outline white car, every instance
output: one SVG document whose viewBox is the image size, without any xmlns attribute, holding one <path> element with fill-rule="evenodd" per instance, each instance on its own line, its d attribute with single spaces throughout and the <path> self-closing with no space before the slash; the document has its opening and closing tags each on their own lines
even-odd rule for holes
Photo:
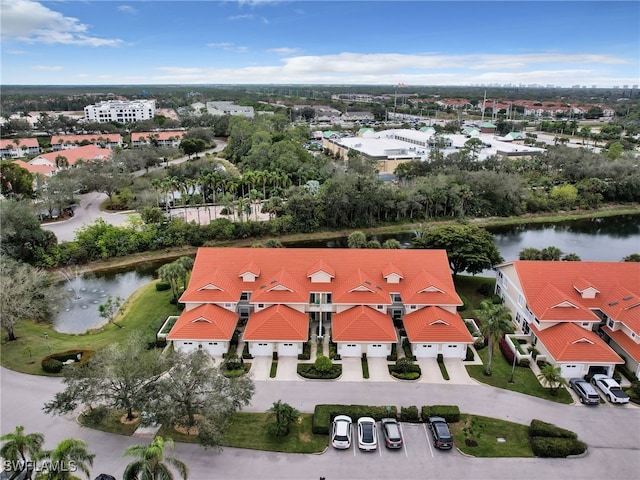
<svg viewBox="0 0 640 480">
<path fill-rule="evenodd" d="M 345 415 L 337 415 L 333 421 L 331 442 L 332 440 L 332 446 L 337 449 L 349 449 L 351 445 L 352 418 Z"/>
<path fill-rule="evenodd" d="M 603 374 L 594 374 L 591 380 L 591 383 L 599 388 L 603 393 L 608 401 L 612 403 L 618 403 L 623 404 L 629 402 L 630 398 L 622 389 L 619 383 Z"/>
<path fill-rule="evenodd" d="M 377 434 L 376 421 L 370 417 L 362 417 L 357 420 L 358 434 L 358 447 L 360 450 L 373 451 L 377 449 Z"/>
</svg>

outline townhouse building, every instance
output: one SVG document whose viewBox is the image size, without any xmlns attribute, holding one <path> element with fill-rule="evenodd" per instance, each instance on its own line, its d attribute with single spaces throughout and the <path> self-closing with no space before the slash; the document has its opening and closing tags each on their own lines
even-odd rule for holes
<svg viewBox="0 0 640 480">
<path fill-rule="evenodd" d="M 69 150 L 80 146 L 93 145 L 102 148 L 112 149 L 116 147 L 123 147 L 123 140 L 121 134 L 81 134 L 79 135 L 53 135 L 51 138 L 51 146 L 53 151 Z"/>
<path fill-rule="evenodd" d="M 165 147 L 178 148 L 182 139 L 185 135 L 187 131 L 156 131 L 152 132 L 133 132 L 131 135 L 131 143 L 133 148 L 154 145 L 152 146 Z"/>
<path fill-rule="evenodd" d="M 0 139 L 0 158 L 22 158 L 28 156 L 40 154 L 40 148 L 36 138 L 31 137 L 28 138 Z"/>
<path fill-rule="evenodd" d="M 54 152 L 38 155 L 28 162 L 30 165 L 43 165 L 52 168 L 52 174 L 61 169 L 74 166 L 78 161 L 105 160 L 111 157 L 112 151 L 106 148 L 101 148 L 94 145 L 86 145 L 80 147 L 72 148 L 67 150 Z"/>
</svg>

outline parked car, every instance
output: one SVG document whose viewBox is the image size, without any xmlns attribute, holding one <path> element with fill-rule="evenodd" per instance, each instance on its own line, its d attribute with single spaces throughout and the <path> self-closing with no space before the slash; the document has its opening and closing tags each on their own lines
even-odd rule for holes
<svg viewBox="0 0 640 480">
<path fill-rule="evenodd" d="M 576 393 L 581 403 L 589 405 L 598 405 L 600 401 L 600 396 L 592 385 L 580 378 L 571 378 L 569 381 L 570 386 Z"/>
<path fill-rule="evenodd" d="M 439 449 L 452 449 L 453 445 L 453 439 L 447 423 L 445 419 L 441 417 L 429 417 L 428 423 L 434 439 L 434 446 Z"/>
<path fill-rule="evenodd" d="M 351 417 L 344 415 L 337 415 L 333 421 L 332 436 L 331 438 L 333 447 L 337 449 L 347 449 L 351 447 L 352 427 L 352 421 Z"/>
<path fill-rule="evenodd" d="M 629 403 L 630 398 L 622 389 L 620 385 L 613 379 L 603 374 L 595 374 L 592 378 L 591 383 L 599 388 L 603 393 L 608 401 L 612 403 Z"/>
<path fill-rule="evenodd" d="M 357 420 L 358 438 L 358 448 L 361 450 L 372 451 L 377 449 L 377 436 L 376 421 L 370 417 L 362 417 Z"/>
<path fill-rule="evenodd" d="M 403 439 L 399 424 L 397 420 L 393 418 L 384 418 L 381 420 L 381 424 L 385 442 L 385 447 L 392 449 L 397 449 L 402 448 L 403 444 Z"/>
</svg>

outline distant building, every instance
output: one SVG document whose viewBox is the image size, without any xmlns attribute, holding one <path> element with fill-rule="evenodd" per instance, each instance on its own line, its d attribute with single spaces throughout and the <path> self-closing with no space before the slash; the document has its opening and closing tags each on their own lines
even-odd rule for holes
<svg viewBox="0 0 640 480">
<path fill-rule="evenodd" d="M 215 116 L 231 115 L 234 116 L 244 116 L 248 118 L 253 118 L 255 113 L 253 107 L 249 106 L 243 106 L 235 105 L 233 102 L 227 101 L 206 102 L 206 109 L 208 114 Z"/>
<path fill-rule="evenodd" d="M 187 131 L 158 131 L 156 132 L 135 132 L 131 134 L 132 147 L 139 147 L 147 145 L 152 145 L 160 147 L 169 147 L 178 148 L 180 143 Z"/>
<path fill-rule="evenodd" d="M 112 149 L 115 147 L 122 147 L 123 143 L 121 134 L 85 134 L 83 135 L 56 135 L 52 136 L 51 141 L 52 150 L 55 151 L 66 150 L 76 148 L 79 146 L 94 145 L 99 147 Z"/>
<path fill-rule="evenodd" d="M 36 138 L 17 138 L 13 139 L 4 139 L 0 140 L 0 158 L 19 158 L 40 153 L 39 145 Z"/>
<path fill-rule="evenodd" d="M 125 100 L 121 101 L 104 101 L 88 106 L 84 108 L 84 120 L 87 122 L 108 123 L 113 121 L 123 123 L 129 123 L 133 122 L 153 119 L 156 109 L 155 100 L 136 100 L 128 101 Z"/>
</svg>

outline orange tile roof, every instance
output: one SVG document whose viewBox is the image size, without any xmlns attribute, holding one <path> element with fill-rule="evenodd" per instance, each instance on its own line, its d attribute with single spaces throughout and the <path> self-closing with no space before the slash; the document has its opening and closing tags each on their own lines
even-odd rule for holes
<svg viewBox="0 0 640 480">
<path fill-rule="evenodd" d="M 423 343 L 445 343 L 449 342 L 468 343 L 473 343 L 473 339 L 459 314 L 450 312 L 439 307 L 429 306 L 408 314 L 403 317 L 403 322 L 410 342 Z"/>
<path fill-rule="evenodd" d="M 332 339 L 336 342 L 397 342 L 397 335 L 390 315 L 380 312 L 369 307 L 361 306 L 357 306 L 332 316 Z"/>
<path fill-rule="evenodd" d="M 383 277 L 385 278 L 393 274 L 395 274 L 402 278 L 404 277 L 401 270 L 394 265 L 392 264 L 394 263 L 389 262 L 388 264 L 384 266 L 381 272 Z"/>
<path fill-rule="evenodd" d="M 167 337 L 168 340 L 199 340 L 203 341 L 212 340 L 217 340 L 226 341 L 230 340 L 236 327 L 238 320 L 238 314 L 229 310 L 220 307 L 216 305 L 206 304 L 188 311 L 183 311 L 178 320 L 169 333 Z"/>
<path fill-rule="evenodd" d="M 603 329 L 607 335 L 608 335 L 633 358 L 636 362 L 640 362 L 640 345 L 627 335 L 621 330 L 612 331 L 607 325 Z"/>
<path fill-rule="evenodd" d="M 41 174 L 46 176 L 50 176 L 58 169 L 54 166 L 44 165 L 34 165 L 24 161 L 20 160 L 16 160 L 12 163 L 14 163 L 25 169 L 33 174 Z"/>
<path fill-rule="evenodd" d="M 335 277 L 335 269 L 325 261 L 323 259 L 319 259 L 313 266 L 311 266 L 307 272 L 307 276 L 310 276 L 321 271 L 327 274 L 332 277 Z"/>
<path fill-rule="evenodd" d="M 443 278 L 437 278 L 423 270 L 411 278 L 410 281 L 401 292 L 401 298 L 405 304 L 430 305 L 462 305 L 461 301 L 454 289 L 450 289 L 446 283 L 443 283 Z"/>
<path fill-rule="evenodd" d="M 391 305 L 391 298 L 388 292 L 383 289 L 382 282 L 374 280 L 372 277 L 358 268 L 346 281 L 344 285 L 346 288 L 337 291 L 334 295 L 333 299 L 334 303 L 354 304 L 366 304 L 371 305 L 376 304 Z"/>
<path fill-rule="evenodd" d="M 612 363 L 619 364 L 624 363 L 614 350 L 610 347 L 595 333 L 570 322 L 564 322 L 541 330 L 537 329 L 534 324 L 530 324 L 531 330 L 544 345 L 548 351 L 557 362 L 598 363 Z"/>
<path fill-rule="evenodd" d="M 243 340 L 248 341 L 302 341 L 304 342 L 308 340 L 309 321 L 307 314 L 283 305 L 276 305 L 254 313 L 250 317 L 245 328 L 243 336 Z"/>
<path fill-rule="evenodd" d="M 201 263 L 198 269 L 193 269 L 187 289 L 180 298 L 180 302 L 184 303 L 203 302 L 215 302 L 220 303 L 237 302 L 242 292 L 241 284 L 236 281 L 235 277 L 231 278 L 221 269 L 216 267 L 215 263 L 204 262 L 204 264 Z"/>
<path fill-rule="evenodd" d="M 556 314 L 558 320 L 588 319 L 592 321 L 598 318 L 582 316 L 585 309 L 600 309 L 616 320 L 616 316 L 629 312 L 627 308 L 638 302 L 640 295 L 640 263 L 634 262 L 569 262 L 547 261 L 513 261 L 514 266 L 529 308 L 541 320 L 553 320 Z M 576 288 L 580 289 L 591 287 L 598 291 L 594 298 L 584 298 Z M 579 308 L 565 307 L 553 307 L 565 301 Z M 640 334 L 640 318 L 634 325 Z M 633 313 L 626 315 L 633 317 Z"/>
<path fill-rule="evenodd" d="M 114 143 L 122 143 L 122 136 L 119 134 L 83 134 L 81 135 L 54 135 L 51 139 L 51 144 L 54 145 L 68 143 L 66 144 L 82 143 L 83 141 L 87 141 L 91 143 L 101 143 L 105 142 Z"/>
<path fill-rule="evenodd" d="M 107 159 L 114 153 L 109 149 L 100 148 L 94 145 L 88 145 L 84 146 L 38 155 L 28 163 L 32 163 L 38 159 L 44 159 L 55 165 L 56 161 L 56 157 L 61 156 L 65 157 L 70 165 L 74 165 L 77 161 L 81 160 Z"/>
<path fill-rule="evenodd" d="M 150 136 L 158 140 L 182 139 L 186 133 L 186 131 L 159 131 L 155 132 L 135 132 L 131 133 L 131 141 L 138 141 L 140 140 L 147 141 Z"/>
<path fill-rule="evenodd" d="M 241 276 L 246 273 L 251 273 L 257 276 L 261 275 L 260 274 L 260 268 L 252 261 L 251 261 L 240 270 L 239 275 L 240 276 Z"/>
<path fill-rule="evenodd" d="M 289 304 L 307 304 L 309 300 L 309 296 L 308 292 L 286 268 L 282 266 L 273 276 L 265 278 L 266 282 L 260 283 L 258 288 L 254 292 L 251 298 L 251 303 L 269 303 L 274 304 L 278 303 Z"/>
<path fill-rule="evenodd" d="M 0 148 L 4 149 L 9 148 L 14 149 L 12 148 L 31 147 L 38 147 L 39 145 L 37 139 L 33 137 L 23 137 L 25 138 L 5 139 L 0 139 Z M 16 145 L 15 141 L 18 141 L 18 144 Z"/>
</svg>

